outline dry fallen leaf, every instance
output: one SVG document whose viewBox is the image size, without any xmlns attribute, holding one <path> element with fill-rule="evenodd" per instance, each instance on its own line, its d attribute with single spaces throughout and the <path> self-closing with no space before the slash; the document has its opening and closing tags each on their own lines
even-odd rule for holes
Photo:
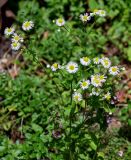
<svg viewBox="0 0 131 160">
<path fill-rule="evenodd" d="M 16 16 L 15 15 L 11 10 L 6 10 L 5 14 L 6 16 L 6 17 L 15 19 Z"/>
<path fill-rule="evenodd" d="M 0 0 L 0 8 L 1 8 L 6 4 L 8 0 Z"/>
<path fill-rule="evenodd" d="M 17 77 L 19 73 L 20 68 L 18 68 L 15 66 L 14 66 L 10 69 L 8 69 L 8 71 L 10 75 L 13 79 Z"/>
<path fill-rule="evenodd" d="M 127 95 L 125 90 L 121 90 L 116 93 L 117 100 L 118 98 L 119 103 L 123 103 L 124 102 L 125 104 L 127 96 L 125 95 Z"/>
<path fill-rule="evenodd" d="M 49 34 L 49 32 L 47 31 L 43 33 L 43 38 L 46 39 L 48 38 Z"/>
</svg>

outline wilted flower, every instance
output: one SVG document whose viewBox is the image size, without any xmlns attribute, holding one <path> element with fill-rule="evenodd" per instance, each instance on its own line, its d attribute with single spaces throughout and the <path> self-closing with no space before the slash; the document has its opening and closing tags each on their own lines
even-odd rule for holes
<svg viewBox="0 0 131 160">
<path fill-rule="evenodd" d="M 53 130 L 52 134 L 54 138 L 58 139 L 61 138 L 61 132 L 58 130 Z"/>
<path fill-rule="evenodd" d="M 84 81 L 80 82 L 80 87 L 84 90 L 88 88 L 90 84 L 90 81 L 88 80 L 82 80 Z"/>
<path fill-rule="evenodd" d="M 33 21 L 26 21 L 22 24 L 22 28 L 24 31 L 28 31 L 31 30 L 34 26 L 34 25 Z"/>
<path fill-rule="evenodd" d="M 12 35 L 14 33 L 15 29 L 13 27 L 7 28 L 9 27 L 6 27 L 4 33 L 4 34 L 8 36 L 8 35 Z"/>
<path fill-rule="evenodd" d="M 56 21 L 56 25 L 61 26 L 63 26 L 65 24 L 65 20 L 62 18 L 58 18 Z"/>
<path fill-rule="evenodd" d="M 85 66 L 89 65 L 91 61 L 88 57 L 83 57 L 81 58 L 80 59 L 80 63 Z"/>
<path fill-rule="evenodd" d="M 119 72 L 119 70 L 117 66 L 112 66 L 111 68 L 110 66 L 109 73 L 112 75 L 117 75 Z"/>
<path fill-rule="evenodd" d="M 78 70 L 78 64 L 74 62 L 69 62 L 66 66 L 66 68 L 67 72 L 72 73 L 76 73 Z"/>
<path fill-rule="evenodd" d="M 82 100 L 82 95 L 80 93 L 76 92 L 74 92 L 73 96 L 73 100 L 76 102 L 78 102 Z"/>
<path fill-rule="evenodd" d="M 16 51 L 20 49 L 21 45 L 19 42 L 13 42 L 11 45 L 12 50 L 15 50 Z"/>
<path fill-rule="evenodd" d="M 106 121 L 108 124 L 108 126 L 111 122 L 112 124 L 112 117 L 108 116 L 106 120 Z"/>
<path fill-rule="evenodd" d="M 123 151 L 122 150 L 118 152 L 118 154 L 121 158 L 123 155 Z"/>
<path fill-rule="evenodd" d="M 82 15 L 81 13 L 80 18 L 83 22 L 86 22 L 90 20 L 91 18 L 92 17 L 87 14 L 89 13 L 85 13 L 85 14 Z"/>
</svg>

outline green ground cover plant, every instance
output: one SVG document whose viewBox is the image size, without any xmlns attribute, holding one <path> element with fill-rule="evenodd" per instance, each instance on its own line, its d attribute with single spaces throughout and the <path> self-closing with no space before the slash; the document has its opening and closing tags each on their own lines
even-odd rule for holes
<svg viewBox="0 0 131 160">
<path fill-rule="evenodd" d="M 130 136 L 123 132 L 125 124 L 129 133 L 130 119 L 130 104 L 121 110 L 119 114 L 123 126 L 114 128 L 111 125 L 110 119 L 118 112 L 117 99 L 115 93 L 119 88 L 118 84 L 120 83 L 122 73 L 124 68 L 118 64 L 122 58 L 130 61 L 130 43 L 128 40 L 130 37 L 129 17 L 130 13 L 130 1 L 99 1 L 91 0 L 88 2 L 83 1 L 49 0 L 39 2 L 34 0 L 28 1 L 21 0 L 19 4 L 19 8 L 15 24 L 10 28 L 5 29 L 6 36 L 11 42 L 12 54 L 16 56 L 13 62 L 13 65 L 20 68 L 19 74 L 12 78 L 6 70 L 0 74 L 0 160 L 7 160 L 78 160 L 130 160 L 131 154 L 131 149 Z M 116 52 L 122 53 L 121 57 L 111 56 L 115 53 L 109 50 L 112 45 Z M 88 9 L 87 15 L 84 8 Z"/>
</svg>

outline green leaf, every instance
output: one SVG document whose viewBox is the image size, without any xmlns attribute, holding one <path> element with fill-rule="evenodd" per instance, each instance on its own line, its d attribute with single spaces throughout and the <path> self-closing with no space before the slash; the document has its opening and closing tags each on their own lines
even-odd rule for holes
<svg viewBox="0 0 131 160">
<path fill-rule="evenodd" d="M 95 150 L 97 149 L 97 146 L 96 145 L 92 140 L 89 144 L 92 149 Z"/>
<path fill-rule="evenodd" d="M 131 125 L 131 119 L 128 119 L 128 123 L 130 127 Z"/>
<path fill-rule="evenodd" d="M 105 156 L 103 152 L 98 152 L 98 157 L 100 157 L 104 159 Z"/>
<path fill-rule="evenodd" d="M 40 126 L 34 123 L 32 125 L 32 129 L 36 132 L 42 132 L 43 130 L 44 129 Z"/>
<path fill-rule="evenodd" d="M 89 3 L 89 8 L 93 10 L 96 9 L 97 9 L 98 5 L 99 4 L 95 1 L 97 0 L 90 0 Z"/>
<path fill-rule="evenodd" d="M 129 61 L 131 61 L 131 48 L 130 46 L 127 50 L 127 56 Z"/>
</svg>

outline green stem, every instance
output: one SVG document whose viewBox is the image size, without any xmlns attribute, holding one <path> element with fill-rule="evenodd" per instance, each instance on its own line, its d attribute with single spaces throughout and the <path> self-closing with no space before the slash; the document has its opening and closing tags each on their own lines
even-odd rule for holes
<svg viewBox="0 0 131 160">
<path fill-rule="evenodd" d="M 69 152 L 69 160 L 73 160 L 72 155 L 72 148 L 71 150 L 72 146 L 72 142 L 71 137 L 72 127 L 71 129 L 72 125 L 72 108 L 73 110 L 72 105 L 72 99 L 73 89 L 73 85 L 72 87 L 73 83 L 73 79 L 72 79 L 70 87 L 70 99 L 71 97 L 70 102 L 71 106 L 70 117 L 69 115 L 70 123 L 69 121 L 70 125 L 69 123 L 70 127 L 69 139 L 70 137 L 69 141 L 70 139 Z"/>
<path fill-rule="evenodd" d="M 68 27 L 63 26 L 64 29 L 69 33 L 70 33 L 71 36 L 75 38 L 78 44 L 78 45 L 82 47 L 81 45 L 81 41 L 80 41 L 79 37 L 71 33 L 67 28 Z"/>
<path fill-rule="evenodd" d="M 71 102 L 70 100 L 71 108 L 72 106 L 72 96 L 73 90 L 72 86 L 73 80 L 71 82 L 70 91 L 71 95 L 70 93 Z M 71 135 L 71 120 L 72 122 L 71 118 L 72 120 L 71 112 L 70 110 L 70 137 Z M 71 109 L 72 111 L 72 107 Z"/>
</svg>

